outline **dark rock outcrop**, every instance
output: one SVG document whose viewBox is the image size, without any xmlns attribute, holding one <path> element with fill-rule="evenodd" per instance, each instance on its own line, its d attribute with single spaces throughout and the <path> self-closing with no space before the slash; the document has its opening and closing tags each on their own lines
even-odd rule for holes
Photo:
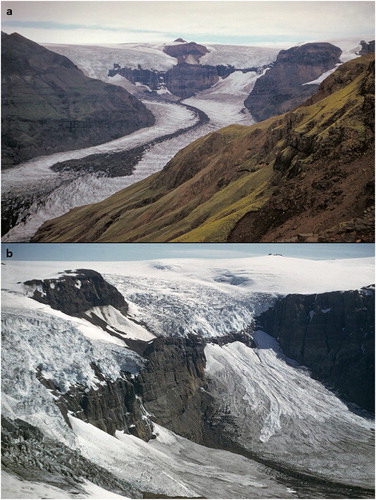
<svg viewBox="0 0 376 500">
<path fill-rule="evenodd" d="M 170 69 L 166 74 L 166 86 L 173 94 L 182 98 L 186 98 L 191 96 L 197 92 L 209 88 L 219 80 L 217 68 L 209 65 L 194 65 L 183 62 Z"/>
<path fill-rule="evenodd" d="M 209 52 L 205 46 L 198 44 L 194 42 L 186 42 L 179 40 L 180 43 L 176 45 L 166 45 L 163 49 L 164 52 L 172 57 L 176 58 L 178 61 L 178 63 L 182 63 L 196 61 L 194 62 L 199 63 L 200 58 L 204 55 Z"/>
<path fill-rule="evenodd" d="M 140 66 L 136 69 L 127 67 L 121 68 L 116 68 L 109 70 L 108 74 L 111 78 L 118 73 L 132 83 L 140 83 L 149 87 L 152 92 L 158 91 L 162 88 L 166 88 L 175 96 L 182 98 L 190 97 L 197 92 L 209 88 L 219 80 L 219 77 L 225 78 L 236 70 L 233 66 L 218 65 L 216 66 L 195 64 L 182 61 L 168 71 L 159 71 L 151 69 L 144 69 Z M 251 68 L 242 71 L 250 71 L 258 68 Z"/>
<path fill-rule="evenodd" d="M 113 493 L 130 498 L 143 498 L 142 493 L 114 475 L 108 470 L 96 465 L 81 455 L 79 451 L 71 448 L 46 436 L 36 427 L 21 419 L 10 420 L 2 415 L 2 471 L 15 475 L 25 481 L 44 483 L 66 491 L 66 498 L 73 498 L 78 495 L 86 497 L 87 493 L 84 487 L 84 482 L 89 481 Z"/>
<path fill-rule="evenodd" d="M 92 270 L 84 269 L 79 269 L 73 272 L 66 270 L 62 277 L 42 280 L 29 280 L 24 283 L 26 287 L 30 287 L 33 293 L 32 297 L 39 302 L 50 305 L 53 309 L 57 309 L 71 316 L 81 317 L 89 309 L 96 306 L 105 306 L 110 305 L 116 308 L 125 316 L 127 312 L 128 306 L 122 294 L 113 286 L 103 279 L 100 273 Z"/>
<path fill-rule="evenodd" d="M 38 368 L 36 374 L 39 381 L 54 393 L 56 403 L 63 415 L 68 425 L 70 425 L 68 413 L 82 420 L 91 424 L 109 434 L 114 435 L 117 430 L 122 431 L 127 434 L 132 434 L 146 441 L 152 439 L 152 423 L 145 415 L 140 399 L 136 394 L 133 380 L 128 374 L 123 373 L 115 381 L 104 377 L 97 365 L 92 364 L 92 368 L 98 380 L 97 386 L 89 388 L 83 385 L 72 386 L 66 393 L 62 393 L 59 388 L 50 380 L 44 378 L 42 369 Z"/>
<path fill-rule="evenodd" d="M 51 51 L 15 33 L 8 35 L 2 32 L 2 166 L 6 168 L 40 155 L 90 146 L 112 140 L 154 123 L 154 116 L 139 100 L 120 87 L 108 84 L 87 77 L 67 58 Z"/>
<path fill-rule="evenodd" d="M 272 195 L 265 205 L 257 212 L 249 211 L 233 228 L 228 241 L 234 241 L 349 242 L 374 241 L 374 57 L 372 53 L 349 61 L 340 67 L 322 82 L 317 93 L 311 97 L 300 107 L 280 118 L 276 117 L 270 125 L 267 138 L 264 143 L 264 152 L 274 154 L 273 174 L 272 184 L 276 186 Z M 322 113 L 325 106 L 328 112 Z"/>
<path fill-rule="evenodd" d="M 310 43 L 281 51 L 272 67 L 261 77 L 257 80 L 251 93 L 245 101 L 245 105 L 257 121 L 261 121 L 273 116 L 285 113 L 300 104 L 317 90 L 318 85 L 302 85 L 305 83 L 316 79 L 325 72 L 335 67 L 339 60 L 342 51 L 330 43 Z"/>
<path fill-rule="evenodd" d="M 151 69 L 143 69 L 139 64 L 138 68 L 131 68 L 127 67 L 119 68 L 114 68 L 108 71 L 108 76 L 112 77 L 118 74 L 130 81 L 132 84 L 141 83 L 149 87 L 153 91 L 159 90 L 165 83 L 165 71 L 159 71 Z"/>
<path fill-rule="evenodd" d="M 139 391 L 146 409 L 151 415 L 152 420 L 183 436 L 196 442 L 202 442 L 203 430 L 203 422 L 201 408 L 203 403 L 201 389 L 205 384 L 205 364 L 204 345 L 198 337 L 193 336 L 185 338 L 159 338 L 153 341 L 144 353 L 147 362 L 145 367 L 140 373 L 138 380 Z"/>
<path fill-rule="evenodd" d="M 313 377 L 325 383 L 347 401 L 354 403 L 369 411 L 374 412 L 375 375 L 374 370 L 374 323 L 375 307 L 374 286 L 359 290 L 308 295 L 291 294 L 281 299 L 270 309 L 259 316 L 258 321 L 263 330 L 277 339 L 285 355 L 310 369 Z"/>
<path fill-rule="evenodd" d="M 364 55 L 370 53 L 374 53 L 375 51 L 375 40 L 367 42 L 363 40 L 360 42 L 361 48 L 361 49 L 359 52 L 360 55 Z"/>
</svg>

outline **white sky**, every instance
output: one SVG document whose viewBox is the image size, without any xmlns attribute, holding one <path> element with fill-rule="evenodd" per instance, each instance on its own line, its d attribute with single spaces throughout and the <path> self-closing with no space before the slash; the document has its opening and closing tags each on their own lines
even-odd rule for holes
<svg viewBox="0 0 376 500">
<path fill-rule="evenodd" d="M 11 243 L 1 245 L 3 262 L 15 260 L 30 261 L 64 261 L 68 260 L 75 261 L 125 261 L 173 258 L 199 258 L 203 259 L 222 258 L 226 259 L 265 255 L 276 253 L 291 257 L 313 259 L 340 259 L 370 257 L 375 256 L 375 245 L 366 243 L 358 244 L 347 243 L 343 244 L 329 243 L 300 244 L 282 243 L 163 243 L 129 243 L 125 244 L 97 243 L 67 243 L 63 244 L 47 243 Z"/>
<path fill-rule="evenodd" d="M 138 1 L 6 1 L 2 1 L 2 30 L 8 33 L 17 32 L 39 43 L 72 43 L 76 44 L 95 43 L 168 42 L 178 37 L 203 43 L 268 44 L 291 45 L 298 42 L 356 37 L 368 39 L 374 38 L 374 2 L 350 1 L 255 1 L 155 1 Z M 6 15 L 7 9 L 12 9 L 12 16 Z"/>
</svg>

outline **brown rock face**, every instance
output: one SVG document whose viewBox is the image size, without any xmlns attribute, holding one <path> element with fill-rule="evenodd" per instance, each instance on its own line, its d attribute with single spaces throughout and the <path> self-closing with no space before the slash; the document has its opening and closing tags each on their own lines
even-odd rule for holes
<svg viewBox="0 0 376 500">
<path fill-rule="evenodd" d="M 317 78 L 326 71 L 333 68 L 339 61 L 340 49 L 328 43 L 310 43 L 280 52 L 274 65 L 261 77 L 257 80 L 253 90 L 246 100 L 245 105 L 257 121 L 261 121 L 273 116 L 285 113 L 300 104 L 317 90 L 318 85 L 301 85 Z"/>
<path fill-rule="evenodd" d="M 278 340 L 285 355 L 308 367 L 312 372 L 313 377 L 327 384 L 348 401 L 352 402 L 374 413 L 374 286 L 360 290 L 309 295 L 289 295 L 277 301 L 274 307 L 259 316 L 258 320 L 263 329 Z"/>
<path fill-rule="evenodd" d="M 320 85 L 319 91 L 302 106 L 273 122 L 268 131 L 268 138 L 265 142 L 265 151 L 274 151 L 275 157 L 273 168 L 275 172 L 273 182 L 276 187 L 272 197 L 257 213 L 248 212 L 236 225 L 230 234 L 229 241 L 325 241 L 329 242 L 374 241 L 374 56 L 370 54 L 351 61 L 341 66 Z M 322 114 L 325 105 L 329 113 Z"/>
<path fill-rule="evenodd" d="M 182 98 L 186 98 L 191 96 L 197 92 L 209 88 L 219 80 L 217 68 L 213 66 L 205 65 L 196 65 L 184 63 L 180 63 L 168 71 L 165 76 L 167 88 L 174 94 Z"/>
<path fill-rule="evenodd" d="M 2 33 L 2 167 L 9 167 L 37 156 L 99 144 L 128 134 L 140 128 L 154 124 L 154 118 L 150 111 L 137 99 L 122 88 L 86 77 L 68 58 L 57 54 L 17 34 L 7 35 Z"/>
</svg>

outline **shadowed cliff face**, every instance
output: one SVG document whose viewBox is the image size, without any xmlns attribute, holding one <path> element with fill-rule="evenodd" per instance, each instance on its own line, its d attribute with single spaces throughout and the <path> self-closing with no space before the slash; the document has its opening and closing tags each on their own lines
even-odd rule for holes
<svg viewBox="0 0 376 500">
<path fill-rule="evenodd" d="M 310 295 L 290 295 L 281 299 L 270 309 L 259 316 L 258 320 L 263 330 L 277 339 L 285 355 L 308 367 L 314 377 L 323 382 L 336 391 L 348 402 L 352 402 L 369 411 L 374 413 L 374 286 L 360 290 Z"/>
<path fill-rule="evenodd" d="M 338 48 L 328 43 L 310 43 L 304 45 L 281 51 L 272 67 L 261 77 L 257 80 L 253 90 L 245 102 L 245 106 L 249 109 L 252 115 L 259 121 L 287 112 L 302 102 L 317 90 L 318 85 L 302 85 L 316 79 L 325 72 L 335 67 L 339 61 L 339 57 L 342 51 Z"/>
<path fill-rule="evenodd" d="M 90 146 L 112 140 L 154 123 L 154 118 L 150 111 L 137 99 L 122 88 L 104 83 L 87 77 L 68 59 L 49 50 L 17 34 L 7 35 L 2 33 L 2 165 L 6 168 L 40 155 Z"/>
<path fill-rule="evenodd" d="M 201 389 L 205 384 L 205 364 L 204 345 L 199 338 L 192 336 L 187 338 L 160 338 L 153 341 L 144 353 L 147 362 L 144 370 L 141 371 L 138 381 L 140 393 L 146 409 L 152 415 L 155 422 L 172 430 L 178 434 L 196 442 L 203 442 L 202 397 Z"/>
<path fill-rule="evenodd" d="M 167 88 L 174 94 L 182 98 L 187 98 L 199 91 L 207 89 L 214 85 L 219 80 L 218 71 L 215 66 L 205 65 L 199 65 L 189 64 L 182 62 L 170 69 L 165 75 Z"/>
<path fill-rule="evenodd" d="M 190 97 L 197 92 L 207 89 L 217 83 L 220 77 L 225 78 L 236 70 L 233 66 L 216 65 L 218 66 L 194 64 L 196 63 L 188 63 L 183 60 L 167 71 L 159 71 L 151 69 L 144 69 L 140 67 L 136 69 L 126 67 L 114 70 L 109 70 L 108 75 L 112 76 L 119 74 L 128 80 L 133 83 L 141 83 L 151 89 L 151 91 L 157 91 L 165 87 L 175 96 L 182 98 Z M 257 68 L 250 68 L 255 70 Z"/>
</svg>

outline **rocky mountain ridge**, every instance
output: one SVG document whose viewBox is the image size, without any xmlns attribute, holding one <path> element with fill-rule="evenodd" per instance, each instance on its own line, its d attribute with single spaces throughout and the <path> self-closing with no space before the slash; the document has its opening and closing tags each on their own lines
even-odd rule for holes
<svg viewBox="0 0 376 500">
<path fill-rule="evenodd" d="M 214 132 L 196 141 L 178 153 L 160 172 L 114 195 L 101 203 L 75 209 L 56 220 L 45 223 L 32 241 L 305 241 L 373 241 L 374 210 L 373 191 L 374 147 L 374 56 L 370 54 L 352 60 L 342 65 L 321 84 L 317 93 L 296 109 L 284 115 L 266 120 L 249 127 L 233 126 Z"/>
<path fill-rule="evenodd" d="M 286 50 L 280 52 L 275 62 L 269 65 L 256 66 L 250 63 L 248 67 L 238 68 L 232 64 L 222 65 L 213 65 L 202 63 L 201 58 L 210 52 L 205 46 L 192 42 L 179 41 L 171 45 L 165 45 L 162 51 L 177 60 L 177 64 L 168 70 L 162 71 L 143 67 L 139 64 L 137 69 L 125 66 L 121 67 L 117 62 L 107 74 L 112 77 L 118 74 L 124 77 L 131 82 L 145 85 L 153 92 L 159 93 L 167 89 L 171 94 L 180 98 L 188 98 L 200 91 L 210 88 L 222 78 L 226 78 L 235 71 L 263 73 L 267 69 L 266 74 L 260 77 L 257 81 L 254 89 L 246 100 L 245 105 L 257 121 L 286 112 L 302 102 L 317 89 L 318 85 L 301 85 L 307 82 L 314 80 L 328 70 L 335 67 L 339 60 L 341 49 L 329 43 L 312 43 Z"/>
<path fill-rule="evenodd" d="M 154 124 L 154 118 L 150 111 L 136 98 L 122 88 L 86 77 L 69 59 L 51 51 L 15 33 L 8 35 L 2 32 L 2 166 L 8 168 L 40 155 L 90 146 L 115 139 L 139 129 Z"/>
<path fill-rule="evenodd" d="M 114 68 L 109 70 L 108 76 L 112 77 L 118 74 L 122 76 L 134 84 L 139 84 L 146 85 L 150 92 L 158 94 L 167 92 L 173 96 L 184 99 L 190 97 L 198 92 L 209 88 L 218 82 L 220 78 L 225 78 L 232 73 L 237 70 L 235 66 L 228 64 L 213 65 L 200 63 L 201 57 L 210 52 L 205 46 L 192 42 L 186 42 L 178 39 L 178 42 L 163 47 L 163 52 L 176 59 L 178 63 L 167 70 L 163 71 L 148 68 L 144 68 L 139 64 L 137 69 L 126 66 L 122 67 L 118 64 L 114 64 Z M 239 69 L 243 72 L 257 71 L 261 72 L 265 67 L 250 67 Z"/>
<path fill-rule="evenodd" d="M 306 84 L 315 80 L 324 73 L 334 68 L 340 61 L 341 49 L 329 43 L 308 43 L 303 45 L 284 50 L 279 53 L 276 60 L 268 71 L 257 80 L 251 93 L 245 101 L 245 105 L 257 121 L 262 121 L 271 117 L 285 113 L 300 104 L 317 91 L 319 84 Z"/>
</svg>

